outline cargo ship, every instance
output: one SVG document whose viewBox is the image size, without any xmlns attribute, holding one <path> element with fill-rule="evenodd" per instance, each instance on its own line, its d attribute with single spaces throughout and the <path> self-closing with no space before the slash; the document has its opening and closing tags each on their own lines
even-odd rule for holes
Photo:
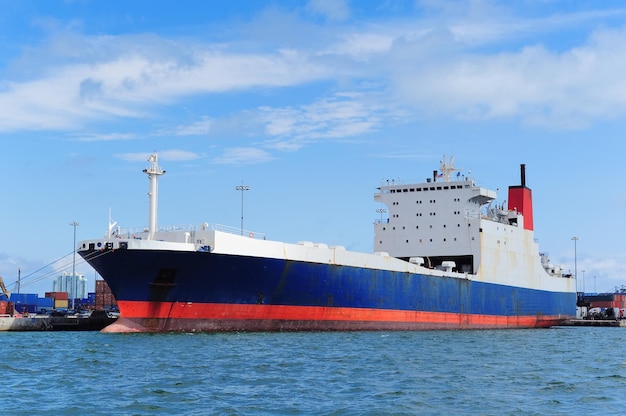
<svg viewBox="0 0 626 416">
<path fill-rule="evenodd" d="M 281 331 L 400 330 L 522 328 L 554 326 L 574 317 L 576 304 L 575 279 L 553 264 L 546 253 L 541 253 L 534 237 L 532 191 L 526 186 L 525 165 L 520 166 L 521 184 L 508 187 L 508 206 L 495 204 L 497 192 L 477 185 L 474 179 L 454 168 L 454 158 L 443 158 L 438 168 L 422 182 L 382 181 L 374 196 L 381 218 L 374 221 L 374 253 L 349 252 L 345 247 L 304 241 L 289 243 L 269 240 L 264 234 L 205 223 L 198 226 L 159 228 L 157 224 L 158 178 L 165 173 L 158 164 L 158 155 L 153 153 L 144 172 L 149 178 L 149 226 L 144 228 L 123 230 L 110 220 L 104 238 L 80 241 L 76 250 L 108 283 L 118 304 L 121 318 L 103 330 L 109 332 Z"/>
</svg>

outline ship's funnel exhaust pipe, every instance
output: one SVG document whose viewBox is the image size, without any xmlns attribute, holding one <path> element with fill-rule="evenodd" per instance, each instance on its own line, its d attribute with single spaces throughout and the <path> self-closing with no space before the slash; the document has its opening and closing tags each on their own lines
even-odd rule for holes
<svg viewBox="0 0 626 416">
<path fill-rule="evenodd" d="M 520 175 L 521 185 L 509 186 L 508 203 L 508 209 L 518 211 L 523 217 L 523 228 L 527 230 L 534 230 L 533 217 L 532 194 L 531 189 L 527 188 L 526 185 L 525 164 L 520 164 Z"/>
</svg>

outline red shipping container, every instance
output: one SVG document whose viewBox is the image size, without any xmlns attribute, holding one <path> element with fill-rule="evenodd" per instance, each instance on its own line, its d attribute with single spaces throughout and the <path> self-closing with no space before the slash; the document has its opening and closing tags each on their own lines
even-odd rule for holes
<svg viewBox="0 0 626 416">
<path fill-rule="evenodd" d="M 45 292 L 45 297 L 47 298 L 51 298 L 57 300 L 68 300 L 68 292 Z"/>
<path fill-rule="evenodd" d="M 602 308 L 606 308 L 617 307 L 613 305 L 616 302 L 610 301 L 592 301 L 590 307 L 590 308 L 597 307 Z"/>
</svg>

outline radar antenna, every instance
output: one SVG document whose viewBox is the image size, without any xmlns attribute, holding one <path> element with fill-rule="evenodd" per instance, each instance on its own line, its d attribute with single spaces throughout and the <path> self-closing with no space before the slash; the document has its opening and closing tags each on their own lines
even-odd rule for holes
<svg viewBox="0 0 626 416">
<path fill-rule="evenodd" d="M 450 156 L 449 161 L 447 158 L 445 154 L 444 153 L 443 158 L 440 162 L 440 171 L 443 178 L 446 182 L 450 180 L 450 174 L 459 170 L 454 167 L 454 156 Z"/>
</svg>

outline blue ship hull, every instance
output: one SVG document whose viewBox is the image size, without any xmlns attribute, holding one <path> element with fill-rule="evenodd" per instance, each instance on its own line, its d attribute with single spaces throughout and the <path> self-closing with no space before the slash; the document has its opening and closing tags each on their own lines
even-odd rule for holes
<svg viewBox="0 0 626 416">
<path fill-rule="evenodd" d="M 467 279 L 288 260 L 201 252 L 138 250 L 81 251 L 80 253 L 107 281 L 120 307 L 122 317 L 118 322 L 118 330 L 164 331 L 249 330 L 443 329 L 530 327 L 552 326 L 572 317 L 575 313 L 576 295 L 570 292 L 554 292 L 473 281 Z"/>
</svg>

